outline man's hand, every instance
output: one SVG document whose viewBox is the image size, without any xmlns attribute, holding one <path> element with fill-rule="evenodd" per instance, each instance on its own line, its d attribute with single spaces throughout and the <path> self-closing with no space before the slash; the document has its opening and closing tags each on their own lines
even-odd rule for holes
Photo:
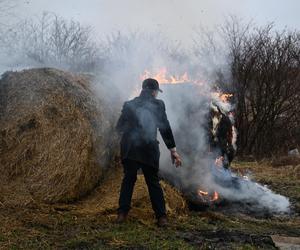
<svg viewBox="0 0 300 250">
<path fill-rule="evenodd" d="M 171 154 L 171 158 L 173 165 L 174 163 L 176 167 L 178 167 L 182 165 L 182 161 L 180 155 L 177 153 L 176 148 L 171 148 L 173 149 L 170 149 Z"/>
</svg>

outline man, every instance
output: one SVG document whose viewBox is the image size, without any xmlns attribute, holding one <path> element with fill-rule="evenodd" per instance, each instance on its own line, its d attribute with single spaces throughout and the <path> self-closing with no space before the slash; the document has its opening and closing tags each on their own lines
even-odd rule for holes
<svg viewBox="0 0 300 250">
<path fill-rule="evenodd" d="M 117 222 L 120 223 L 126 220 L 130 208 L 131 200 L 138 169 L 142 169 L 148 189 L 153 209 L 157 218 L 158 226 L 167 226 L 167 221 L 164 196 L 159 181 L 158 173 L 159 167 L 159 161 L 160 153 L 157 138 L 157 130 L 158 128 L 163 139 L 171 154 L 171 158 L 176 167 L 181 166 L 181 159 L 179 155 L 176 151 L 176 147 L 172 131 L 166 113 L 164 101 L 156 99 L 159 91 L 162 92 L 159 88 L 159 83 L 154 79 L 149 78 L 143 81 L 141 95 L 125 103 L 123 107 L 122 112 L 117 124 L 117 131 L 122 134 L 121 143 L 121 157 L 124 170 L 124 177 L 121 186 Z"/>
</svg>

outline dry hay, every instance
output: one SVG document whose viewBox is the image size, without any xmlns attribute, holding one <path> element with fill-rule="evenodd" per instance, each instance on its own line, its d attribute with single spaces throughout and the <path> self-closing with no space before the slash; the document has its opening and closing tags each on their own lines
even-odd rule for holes
<svg viewBox="0 0 300 250">
<path fill-rule="evenodd" d="M 119 166 L 113 170 L 109 176 L 93 193 L 76 204 L 78 212 L 84 214 L 111 214 L 115 215 L 118 207 L 119 192 L 123 176 L 122 166 Z M 138 174 L 134 189 L 132 200 L 132 209 L 130 212 L 130 216 L 142 219 L 154 218 L 154 213 L 152 209 L 147 187 L 143 174 Z M 164 181 L 160 181 L 164 193 L 166 204 L 166 208 L 168 215 L 172 215 L 176 216 L 179 214 L 183 214 L 187 212 L 187 208 L 185 200 L 179 192 L 167 183 Z"/>
<path fill-rule="evenodd" d="M 89 82 L 85 78 L 54 69 L 44 68 L 5 73 L 0 81 L 0 204 L 10 204 L 21 205 L 36 201 L 51 203 L 72 201 L 84 195 L 95 187 L 106 171 L 112 154 L 112 130 L 111 111 L 96 99 L 89 88 Z"/>
</svg>

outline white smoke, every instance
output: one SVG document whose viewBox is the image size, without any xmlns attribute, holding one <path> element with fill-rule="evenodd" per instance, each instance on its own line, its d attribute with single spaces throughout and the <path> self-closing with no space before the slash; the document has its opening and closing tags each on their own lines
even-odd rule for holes
<svg viewBox="0 0 300 250">
<path fill-rule="evenodd" d="M 221 194 L 219 195 L 224 199 L 235 202 L 244 203 L 251 207 L 250 210 L 259 212 L 262 211 L 267 211 L 273 213 L 286 213 L 290 212 L 290 204 L 288 199 L 282 195 L 276 194 L 270 190 L 267 186 L 260 184 L 251 179 L 246 176 L 242 177 L 237 175 L 229 170 L 222 168 L 216 168 L 215 166 L 211 166 L 212 170 L 209 174 L 207 180 L 210 180 L 210 187 L 214 189 Z"/>
<path fill-rule="evenodd" d="M 183 168 L 177 169 L 169 163 L 169 156 L 167 151 L 163 150 L 161 167 L 163 176 L 167 179 L 171 179 L 174 185 L 187 192 L 192 191 L 200 187 L 211 192 L 216 191 L 220 194 L 220 198 L 228 201 L 244 203 L 251 206 L 251 210 L 260 211 L 267 211 L 273 213 L 286 213 L 290 211 L 290 205 L 289 201 L 286 197 L 274 193 L 268 188 L 249 179 L 247 180 L 226 169 L 221 166 L 217 167 L 215 163 L 217 152 L 208 153 L 207 128 L 209 110 L 211 107 L 209 102 L 214 102 L 222 111 L 227 113 L 234 108 L 228 103 L 225 103 L 215 98 L 214 94 L 211 101 L 209 97 L 210 85 L 204 87 L 198 87 L 169 85 L 165 87 L 164 98 L 168 111 L 170 121 L 173 126 L 179 152 L 183 155 Z M 233 131 L 233 145 L 236 141 L 236 131 Z"/>
</svg>

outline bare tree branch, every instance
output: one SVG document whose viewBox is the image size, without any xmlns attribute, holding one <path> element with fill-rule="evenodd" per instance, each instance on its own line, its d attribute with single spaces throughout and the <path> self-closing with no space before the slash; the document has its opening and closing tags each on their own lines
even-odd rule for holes
<svg viewBox="0 0 300 250">
<path fill-rule="evenodd" d="M 8 55 L 16 57 L 16 61 L 23 61 L 23 64 L 39 65 L 44 66 L 54 66 L 56 67 L 74 71 L 91 71 L 96 64 L 98 59 L 98 51 L 96 43 L 92 40 L 92 29 L 88 26 L 83 26 L 79 23 L 74 21 L 67 21 L 52 13 L 44 12 L 40 18 L 34 20 L 32 19 L 21 22 L 17 26 L 6 33 L 3 39 L 2 44 Z"/>
</svg>

